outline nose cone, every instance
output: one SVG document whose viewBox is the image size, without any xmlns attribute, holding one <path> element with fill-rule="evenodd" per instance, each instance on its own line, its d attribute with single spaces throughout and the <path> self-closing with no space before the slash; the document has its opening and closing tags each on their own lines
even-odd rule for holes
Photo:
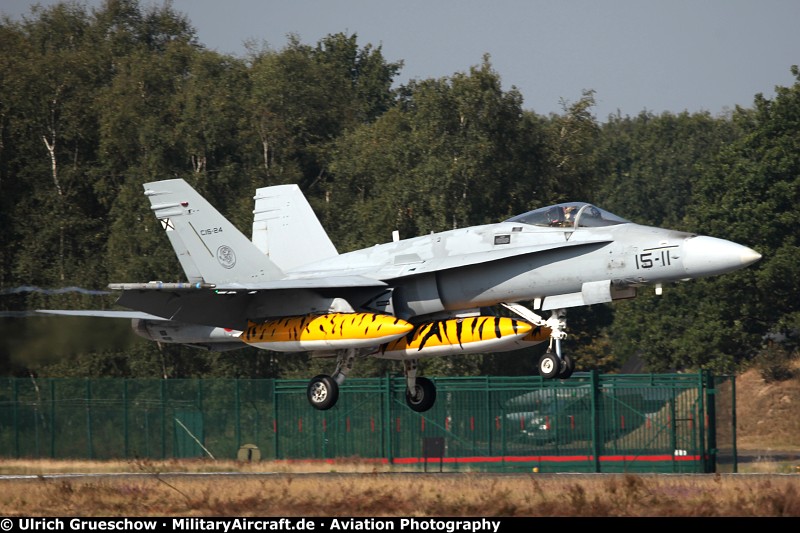
<svg viewBox="0 0 800 533">
<path fill-rule="evenodd" d="M 754 263 L 762 257 L 759 253 L 745 246 L 727 240 L 706 236 L 696 236 L 686 240 L 683 246 L 683 265 L 688 275 L 692 277 L 710 276 L 738 270 Z"/>
</svg>

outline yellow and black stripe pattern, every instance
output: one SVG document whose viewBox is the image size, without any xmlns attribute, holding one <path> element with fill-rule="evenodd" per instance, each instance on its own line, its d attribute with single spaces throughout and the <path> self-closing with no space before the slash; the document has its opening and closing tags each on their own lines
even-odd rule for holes
<svg viewBox="0 0 800 533">
<path fill-rule="evenodd" d="M 526 342 L 542 342 L 538 338 L 546 339 L 550 332 L 545 328 L 535 327 L 528 322 L 507 317 L 485 316 L 470 317 L 435 321 L 415 325 L 413 330 L 399 339 L 391 341 L 380 347 L 379 354 L 388 357 L 443 355 L 462 353 L 472 353 L 501 348 L 524 338 Z"/>
<path fill-rule="evenodd" d="M 403 336 L 413 328 L 411 324 L 394 316 L 369 313 L 329 313 L 320 315 L 305 315 L 280 318 L 259 323 L 250 321 L 247 328 L 240 337 L 244 342 L 258 347 L 280 351 L 300 351 L 314 349 L 359 347 L 377 345 Z"/>
</svg>

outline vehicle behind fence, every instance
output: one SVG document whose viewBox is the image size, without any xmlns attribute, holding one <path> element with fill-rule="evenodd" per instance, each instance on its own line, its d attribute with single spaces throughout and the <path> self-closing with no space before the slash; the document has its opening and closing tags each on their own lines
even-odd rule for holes
<svg viewBox="0 0 800 533">
<path fill-rule="evenodd" d="M 0 456 L 7 458 L 141 459 L 198 458 L 253 460 L 350 460 L 375 461 L 410 470 L 557 472 L 712 472 L 735 468 L 735 393 L 732 380 L 716 378 L 709 373 L 685 374 L 601 375 L 592 371 L 561 382 L 532 377 L 434 378 L 439 394 L 433 409 L 420 414 L 406 407 L 404 378 L 350 378 L 342 387 L 340 400 L 334 409 L 319 412 L 307 405 L 305 380 L 237 379 L 150 380 L 136 379 L 40 379 L 6 378 L 0 380 Z"/>
</svg>

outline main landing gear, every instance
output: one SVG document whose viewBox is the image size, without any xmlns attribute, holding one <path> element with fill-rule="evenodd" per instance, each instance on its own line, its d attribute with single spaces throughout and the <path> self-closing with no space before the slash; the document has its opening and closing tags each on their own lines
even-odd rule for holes
<svg viewBox="0 0 800 533">
<path fill-rule="evenodd" d="M 339 386 L 345 381 L 347 373 L 352 369 L 352 366 L 357 353 L 356 349 L 351 348 L 337 351 L 337 364 L 333 376 L 322 374 L 316 376 L 310 380 L 307 389 L 307 397 L 311 406 L 319 410 L 327 410 L 333 407 L 337 402 L 339 395 Z"/>
<path fill-rule="evenodd" d="M 417 412 L 424 412 L 430 409 L 434 405 L 436 397 L 436 390 L 435 385 L 430 379 L 423 377 L 416 377 L 417 365 L 417 360 L 404 360 L 403 362 L 407 385 L 406 396 L 406 404 L 413 410 Z"/>
<path fill-rule="evenodd" d="M 336 404 L 339 396 L 339 386 L 345 381 L 347 373 L 352 369 L 352 365 L 356 355 L 356 349 L 341 350 L 337 356 L 337 367 L 332 377 L 321 373 L 310 380 L 307 389 L 307 398 L 312 407 L 319 410 L 328 410 Z M 417 412 L 424 412 L 432 408 L 436 399 L 436 388 L 434 383 L 428 378 L 416 376 L 417 370 L 417 360 L 403 360 L 407 387 L 406 394 L 406 403 L 413 410 Z"/>
<path fill-rule="evenodd" d="M 316 376 L 310 380 L 307 390 L 307 394 L 309 402 L 313 407 L 319 410 L 327 410 L 334 406 L 338 399 L 339 393 L 339 387 L 335 380 L 330 376 L 322 374 Z"/>
</svg>

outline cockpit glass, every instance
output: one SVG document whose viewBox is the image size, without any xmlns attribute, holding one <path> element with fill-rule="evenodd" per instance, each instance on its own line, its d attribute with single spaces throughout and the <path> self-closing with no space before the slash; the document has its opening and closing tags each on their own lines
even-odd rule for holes
<svg viewBox="0 0 800 533">
<path fill-rule="evenodd" d="M 577 228 L 582 227 L 600 227 L 625 223 L 629 221 L 588 203 L 578 202 L 569 202 L 541 208 L 510 218 L 506 222 L 518 222 L 537 226 Z"/>
</svg>

